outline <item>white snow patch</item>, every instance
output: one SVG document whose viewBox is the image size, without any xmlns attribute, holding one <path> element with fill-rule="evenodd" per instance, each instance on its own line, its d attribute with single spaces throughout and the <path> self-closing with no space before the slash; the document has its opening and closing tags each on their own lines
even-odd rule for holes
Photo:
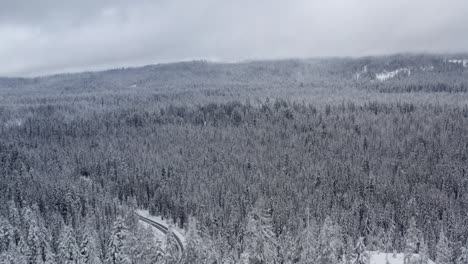
<svg viewBox="0 0 468 264">
<path fill-rule="evenodd" d="M 369 264 L 404 264 L 404 254 L 402 253 L 383 253 L 375 251 L 371 251 L 369 252 L 368 252 L 370 259 Z M 413 264 L 419 263 L 420 257 L 418 254 L 413 254 L 411 258 L 410 264 L 415 263 Z M 429 260 L 427 264 L 435 264 L 433 261 Z"/>
<path fill-rule="evenodd" d="M 450 63 L 457 64 L 462 64 L 464 68 L 468 67 L 468 59 L 452 59 L 447 61 Z"/>
<path fill-rule="evenodd" d="M 408 76 L 412 75 L 411 74 L 411 69 L 407 68 L 403 68 L 399 69 L 389 72 L 386 71 L 381 73 L 376 74 L 376 79 L 380 81 L 385 81 L 389 79 L 393 78 L 402 73 L 404 73 Z"/>
<path fill-rule="evenodd" d="M 130 84 L 129 88 L 136 88 L 138 86 L 135 84 L 131 85 Z"/>
<path fill-rule="evenodd" d="M 15 127 L 19 127 L 19 126 L 23 125 L 24 121 L 23 119 L 19 118 L 16 118 L 9 120 L 4 123 L 4 126 L 7 128 Z"/>
<path fill-rule="evenodd" d="M 175 235 L 180 238 L 183 244 L 185 244 L 185 236 L 186 232 L 185 230 L 180 228 L 176 225 L 167 219 L 163 220 L 160 216 L 156 216 L 150 215 L 148 210 L 143 210 L 139 209 L 138 211 L 137 209 L 137 214 L 154 221 L 166 227 L 167 227 L 171 226 Z"/>
<path fill-rule="evenodd" d="M 434 70 L 434 66 L 430 65 L 432 66 L 422 66 L 419 68 L 423 71 L 430 71 Z"/>
</svg>

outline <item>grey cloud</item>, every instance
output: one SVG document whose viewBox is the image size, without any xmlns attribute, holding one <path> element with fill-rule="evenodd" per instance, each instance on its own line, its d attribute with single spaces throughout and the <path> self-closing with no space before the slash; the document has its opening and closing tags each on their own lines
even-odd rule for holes
<svg viewBox="0 0 468 264">
<path fill-rule="evenodd" d="M 468 50 L 468 2 L 463 0 L 393 0 L 336 0 L 322 1 L 314 0 L 268 1 L 264 0 L 250 1 L 203 0 L 195 1 L 170 0 L 148 1 L 101 0 L 67 1 L 52 0 L 36 1 L 17 0 L 13 1 L 0 1 L 0 75 L 33 75 L 58 72 L 88 70 L 190 59 L 212 59 L 226 61 L 263 58 L 330 56 L 350 56 L 402 52 L 463 52 Z"/>
</svg>

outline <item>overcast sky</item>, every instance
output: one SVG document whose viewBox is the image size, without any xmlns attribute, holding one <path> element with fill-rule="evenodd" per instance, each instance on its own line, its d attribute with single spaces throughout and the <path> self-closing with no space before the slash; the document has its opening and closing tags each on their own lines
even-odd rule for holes
<svg viewBox="0 0 468 264">
<path fill-rule="evenodd" d="M 127 0 L 40 0 L 0 0 L 0 76 L 30 76 L 61 72 L 91 70 L 195 59 L 204 59 L 220 61 L 235 61 L 249 59 L 267 59 L 292 57 L 341 56 L 355 56 L 404 52 L 468 52 L 468 0 L 237 0 Z"/>
</svg>

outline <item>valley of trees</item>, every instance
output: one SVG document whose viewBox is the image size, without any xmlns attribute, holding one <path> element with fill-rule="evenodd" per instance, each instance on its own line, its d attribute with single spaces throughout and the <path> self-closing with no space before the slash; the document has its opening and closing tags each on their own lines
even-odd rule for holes
<svg viewBox="0 0 468 264">
<path fill-rule="evenodd" d="M 375 80 L 353 80 L 353 72 L 362 69 L 361 64 L 390 65 L 381 62 L 382 58 L 353 60 L 332 60 L 311 65 L 291 62 L 268 63 L 254 71 L 255 66 L 229 66 L 232 73 L 207 71 L 205 64 L 172 65 L 158 70 L 149 82 L 149 68 L 123 70 L 120 79 L 106 75 L 86 82 L 82 75 L 46 77 L 42 80 L 26 79 L 2 79 L 0 83 L 0 153 L 0 263 L 78 263 L 83 264 L 180 263 L 173 236 L 169 234 L 164 243 L 156 242 L 151 231 L 140 226 L 134 210 L 141 207 L 187 230 L 187 242 L 182 263 L 307 263 L 331 264 L 340 263 L 366 263 L 369 251 L 404 252 L 409 264 L 414 253 L 421 255 L 420 264 L 430 259 L 439 264 L 466 264 L 468 260 L 468 109 L 465 92 L 467 71 L 457 66 L 430 76 L 419 83 L 417 75 L 377 84 Z M 141 80 L 139 85 L 149 84 L 142 90 L 124 90 L 129 77 Z M 313 72 L 294 77 L 287 69 L 309 69 Z M 201 70 L 188 77 L 186 68 Z M 426 63 L 430 55 L 416 58 Z M 436 88 L 441 84 L 455 88 Z M 386 60 L 399 61 L 399 56 Z"/>
</svg>

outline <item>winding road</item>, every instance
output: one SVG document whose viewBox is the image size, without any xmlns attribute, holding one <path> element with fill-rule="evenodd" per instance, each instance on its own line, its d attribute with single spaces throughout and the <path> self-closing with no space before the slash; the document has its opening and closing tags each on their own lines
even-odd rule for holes
<svg viewBox="0 0 468 264">
<path fill-rule="evenodd" d="M 141 221 L 157 229 L 163 233 L 165 236 L 168 232 L 168 227 L 163 224 L 143 216 L 139 214 L 137 214 L 140 221 Z M 180 252 L 180 259 L 182 259 L 182 254 L 184 250 L 183 238 L 179 237 L 180 235 L 175 232 L 173 233 L 177 243 L 179 252 Z"/>
</svg>

